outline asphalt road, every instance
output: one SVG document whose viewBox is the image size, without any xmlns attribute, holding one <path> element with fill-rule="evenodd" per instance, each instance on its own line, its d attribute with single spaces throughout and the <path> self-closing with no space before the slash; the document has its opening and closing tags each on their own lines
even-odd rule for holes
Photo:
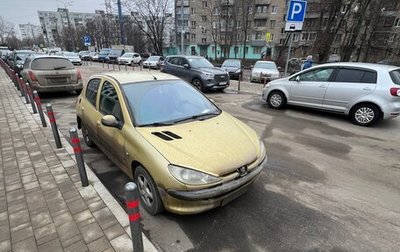
<svg viewBox="0 0 400 252">
<path fill-rule="evenodd" d="M 158 216 L 150 216 L 143 210 L 143 227 L 145 232 L 160 250 L 165 251 L 398 251 L 400 244 L 400 150 L 399 119 L 384 121 L 371 128 L 364 128 L 353 125 L 345 117 L 293 107 L 282 110 L 270 110 L 258 95 L 234 93 L 228 90 L 224 93 L 211 93 L 207 94 L 220 107 L 243 121 L 253 128 L 266 145 L 269 158 L 268 165 L 247 193 L 225 206 L 202 214 L 187 216 L 164 213 Z M 123 202 L 123 186 L 129 179 L 96 148 L 84 147 L 85 160 L 116 198 Z M 43 103 L 51 102 L 54 108 L 59 129 L 68 137 L 68 128 L 76 125 L 74 108 L 77 95 L 66 93 L 42 95 Z M 81 67 L 84 80 L 91 74 L 104 71 L 99 65 Z"/>
</svg>

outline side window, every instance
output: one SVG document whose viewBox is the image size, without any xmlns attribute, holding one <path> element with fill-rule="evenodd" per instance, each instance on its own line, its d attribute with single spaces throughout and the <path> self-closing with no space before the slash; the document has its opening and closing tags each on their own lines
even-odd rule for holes
<svg viewBox="0 0 400 252">
<path fill-rule="evenodd" d="M 168 59 L 168 63 L 175 65 L 178 65 L 178 59 L 180 59 L 176 57 L 172 57 Z"/>
<path fill-rule="evenodd" d="M 24 63 L 23 68 L 26 69 L 28 68 L 29 64 L 31 61 L 31 59 L 27 58 Z"/>
<path fill-rule="evenodd" d="M 179 65 L 182 66 L 185 64 L 189 64 L 189 63 L 186 58 L 180 58 Z"/>
<path fill-rule="evenodd" d="M 96 99 L 99 87 L 100 81 L 100 79 L 91 79 L 88 83 L 86 91 L 86 97 L 89 102 L 94 106 L 96 106 Z"/>
<path fill-rule="evenodd" d="M 123 121 L 123 118 L 121 109 L 117 93 L 113 85 L 109 82 L 105 81 L 102 88 L 100 98 L 100 112 L 105 115 L 114 115 L 118 121 Z"/>
<path fill-rule="evenodd" d="M 377 76 L 376 72 L 362 70 L 360 69 L 339 69 L 335 79 L 335 82 L 341 82 L 362 83 L 376 83 L 377 77 Z"/>
<path fill-rule="evenodd" d="M 300 80 L 301 81 L 328 81 L 334 69 L 332 68 L 324 68 L 322 69 L 317 69 L 310 71 L 307 72 L 300 75 L 299 74 Z"/>
</svg>

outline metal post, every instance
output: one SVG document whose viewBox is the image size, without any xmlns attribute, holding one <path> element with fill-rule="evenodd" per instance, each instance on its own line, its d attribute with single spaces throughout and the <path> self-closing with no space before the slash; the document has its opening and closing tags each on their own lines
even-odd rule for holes
<svg viewBox="0 0 400 252">
<path fill-rule="evenodd" d="M 113 61 L 112 63 L 112 67 L 114 71 L 115 69 L 114 66 L 115 68 L 115 63 Z"/>
<path fill-rule="evenodd" d="M 40 98 L 36 90 L 32 92 L 34 93 L 33 94 L 34 100 L 36 104 L 39 114 L 42 124 L 43 127 L 47 127 L 47 125 L 44 115 L 42 107 Z"/>
<path fill-rule="evenodd" d="M 102 62 L 102 66 L 104 69 L 104 59 Z"/>
<path fill-rule="evenodd" d="M 22 79 L 21 82 L 21 88 L 22 92 L 21 93 L 23 92 L 23 95 L 25 99 L 26 104 L 29 104 L 30 103 L 29 96 L 26 84 Z"/>
<path fill-rule="evenodd" d="M 62 148 L 62 144 L 61 143 L 59 134 L 57 126 L 56 121 L 52 107 L 52 105 L 50 104 L 46 104 L 46 108 L 49 119 L 52 129 L 53 135 L 55 139 L 57 149 L 58 148 Z"/>
<path fill-rule="evenodd" d="M 107 61 L 107 67 L 109 70 L 109 61 Z"/>
<path fill-rule="evenodd" d="M 23 86 L 24 82 L 21 77 L 20 79 L 19 77 L 18 81 L 18 85 L 17 88 L 20 92 L 21 97 L 22 96 L 25 96 L 24 90 Z"/>
<path fill-rule="evenodd" d="M 287 56 L 287 60 L 285 66 L 285 77 L 287 77 L 288 66 L 290 58 L 291 49 L 293 36 L 292 34 L 293 32 L 292 30 L 289 34 L 289 46 Z"/>
<path fill-rule="evenodd" d="M 127 71 L 127 64 L 125 64 L 125 71 Z"/>
<path fill-rule="evenodd" d="M 83 157 L 77 130 L 76 128 L 72 128 L 68 131 L 70 132 L 70 136 L 71 142 L 74 152 L 81 180 L 82 186 L 85 187 L 89 185 Z"/>
<path fill-rule="evenodd" d="M 241 85 L 241 80 L 242 74 L 239 74 L 238 83 L 238 93 L 240 93 Z"/>
<path fill-rule="evenodd" d="M 25 97 L 29 96 L 29 98 L 32 108 L 34 114 L 38 113 L 37 112 L 37 111 L 33 97 L 31 88 L 30 87 L 28 83 L 25 83 L 26 87 L 26 93 L 27 95 Z"/>
<path fill-rule="evenodd" d="M 133 182 L 128 182 L 125 186 L 125 191 L 127 210 L 130 223 L 130 227 L 133 247 L 133 251 L 138 252 L 143 252 L 142 227 L 140 221 L 140 215 L 139 208 L 140 198 L 138 189 L 137 185 Z"/>
<path fill-rule="evenodd" d="M 15 73 L 13 82 L 15 87 L 19 87 L 18 86 L 19 77 L 17 73 Z"/>
<path fill-rule="evenodd" d="M 183 5 L 183 1 L 185 0 L 180 0 L 180 4 L 181 4 L 180 8 L 181 14 L 181 54 L 184 55 L 185 55 L 184 48 L 184 22 Z M 216 48 L 215 49 L 216 51 Z"/>
<path fill-rule="evenodd" d="M 117 62 L 118 66 L 118 70 L 121 71 L 120 64 L 118 63 Z"/>
</svg>

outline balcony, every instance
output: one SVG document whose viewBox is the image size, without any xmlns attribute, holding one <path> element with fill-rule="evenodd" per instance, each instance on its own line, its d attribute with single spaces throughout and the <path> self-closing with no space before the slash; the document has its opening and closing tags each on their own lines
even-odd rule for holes
<svg viewBox="0 0 400 252">
<path fill-rule="evenodd" d="M 251 46 L 255 46 L 257 47 L 264 46 L 266 45 L 266 41 L 263 39 L 254 39 L 252 40 L 251 41 Z"/>
<path fill-rule="evenodd" d="M 267 5 L 271 4 L 271 0 L 255 0 L 255 5 Z"/>
<path fill-rule="evenodd" d="M 254 15 L 254 19 L 267 19 L 268 17 L 268 13 L 255 13 Z"/>
<path fill-rule="evenodd" d="M 189 0 L 183 0 L 183 6 L 189 6 Z M 177 2 L 176 0 L 176 6 L 181 6 L 182 2 L 182 0 L 178 0 Z"/>
<path fill-rule="evenodd" d="M 221 0 L 221 6 L 233 6 L 235 4 L 235 0 Z"/>
</svg>

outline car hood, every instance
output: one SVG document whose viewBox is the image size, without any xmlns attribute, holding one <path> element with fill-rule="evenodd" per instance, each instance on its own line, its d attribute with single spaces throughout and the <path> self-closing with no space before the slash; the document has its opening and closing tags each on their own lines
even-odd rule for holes
<svg viewBox="0 0 400 252">
<path fill-rule="evenodd" d="M 214 74 L 226 74 L 226 71 L 220 68 L 214 67 L 206 67 L 202 68 L 193 68 L 202 72 L 204 72 Z"/>
<path fill-rule="evenodd" d="M 74 60 L 78 60 L 81 58 L 77 57 L 66 57 L 67 59 Z"/>
<path fill-rule="evenodd" d="M 257 68 L 253 68 L 252 73 L 254 74 L 258 74 L 262 72 L 262 73 L 267 74 L 279 74 L 279 71 L 275 69 L 269 69 Z"/>
<path fill-rule="evenodd" d="M 235 71 L 240 70 L 240 67 L 236 67 L 228 66 L 227 67 L 223 66 L 221 68 L 226 71 L 229 72 L 237 72 Z"/>
<path fill-rule="evenodd" d="M 139 133 L 153 146 L 172 164 L 197 170 L 216 176 L 222 176 L 234 172 L 238 168 L 256 161 L 260 154 L 259 140 L 255 132 L 243 123 L 223 111 L 219 116 L 202 121 L 195 121 L 164 127 L 137 127 Z M 171 140 L 165 140 L 155 134 L 161 134 L 169 136 L 162 132 L 171 132 L 180 138 L 169 137 Z"/>
</svg>

